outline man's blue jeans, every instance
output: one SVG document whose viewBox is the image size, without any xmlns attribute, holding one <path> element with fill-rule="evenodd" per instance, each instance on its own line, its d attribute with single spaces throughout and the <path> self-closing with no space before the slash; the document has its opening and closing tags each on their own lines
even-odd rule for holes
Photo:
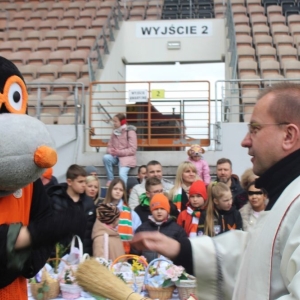
<svg viewBox="0 0 300 300">
<path fill-rule="evenodd" d="M 118 157 L 115 157 L 110 154 L 105 154 L 103 157 L 103 163 L 106 170 L 107 176 L 108 181 L 112 181 L 114 179 L 113 170 L 113 166 L 114 166 L 118 165 L 119 169 L 119 176 L 124 182 L 126 187 L 127 182 L 128 174 L 130 167 L 124 167 L 120 166 L 120 163 Z"/>
</svg>

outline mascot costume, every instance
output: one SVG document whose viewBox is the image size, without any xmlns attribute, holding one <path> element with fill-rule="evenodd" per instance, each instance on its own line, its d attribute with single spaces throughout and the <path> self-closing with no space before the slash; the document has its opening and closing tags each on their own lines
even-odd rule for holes
<svg viewBox="0 0 300 300">
<path fill-rule="evenodd" d="M 26 87 L 23 77 L 15 65 L 10 61 L 0 56 L 0 234 L 1 238 L 0 255 L 0 300 L 28 300 L 26 279 L 34 276 L 45 264 L 56 242 L 65 236 L 70 234 L 78 234 L 81 230 L 77 224 L 85 221 L 83 214 L 74 210 L 62 213 L 54 214 L 41 181 L 39 177 L 44 173 L 45 169 L 53 166 L 57 160 L 57 156 L 52 139 L 44 124 L 38 120 L 27 115 L 27 102 L 28 96 Z"/>
</svg>

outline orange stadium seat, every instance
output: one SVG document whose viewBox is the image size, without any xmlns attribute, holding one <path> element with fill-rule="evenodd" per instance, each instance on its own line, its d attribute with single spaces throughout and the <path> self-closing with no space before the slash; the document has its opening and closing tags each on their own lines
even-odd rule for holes
<svg viewBox="0 0 300 300">
<path fill-rule="evenodd" d="M 83 18 L 83 19 L 81 18 L 77 20 L 74 21 L 73 28 L 76 29 L 89 29 L 92 25 L 92 18 L 90 17 L 88 18 Z"/>
<path fill-rule="evenodd" d="M 249 19 L 250 18 L 244 15 L 237 15 L 239 16 L 234 16 L 234 24 L 237 25 L 245 25 L 249 26 L 250 24 Z"/>
<path fill-rule="evenodd" d="M 18 11 L 11 14 L 10 20 L 27 20 L 29 19 L 32 12 L 30 11 L 24 11 L 26 12 L 20 11 Z"/>
<path fill-rule="evenodd" d="M 40 30 L 53 30 L 55 27 L 56 26 L 55 21 L 52 20 L 54 19 L 48 19 L 46 20 L 42 21 L 44 22 L 40 22 L 37 29 Z"/>
<path fill-rule="evenodd" d="M 276 24 L 270 27 L 273 38 L 277 35 L 289 35 L 289 30 L 288 26 L 284 25 L 280 25 L 280 24 L 278 25 Z"/>
<path fill-rule="evenodd" d="M 15 30 L 17 31 L 21 30 L 21 27 L 22 29 L 24 22 L 25 24 L 25 20 L 23 19 L 17 19 L 19 20 L 14 20 L 7 23 L 7 26 L 6 26 L 9 31 Z"/>
<path fill-rule="evenodd" d="M 43 40 L 44 36 L 44 32 L 40 30 L 31 30 L 33 31 L 29 31 L 26 36 L 26 40 L 32 40 L 39 41 Z"/>
<path fill-rule="evenodd" d="M 76 81 L 79 76 L 79 71 L 80 73 L 81 66 L 77 64 L 73 64 L 71 63 L 62 66 L 59 73 L 60 77 L 66 77 L 72 79 L 74 81 Z"/>
<path fill-rule="evenodd" d="M 63 15 L 63 18 L 61 18 L 65 20 L 69 20 L 71 21 L 72 19 L 73 23 L 76 19 L 78 19 L 80 11 L 81 10 L 66 10 Z"/>
<path fill-rule="evenodd" d="M 23 65 L 19 67 L 19 69 L 22 75 L 26 82 L 27 83 L 35 79 L 36 78 L 37 66 L 33 65 Z"/>
<path fill-rule="evenodd" d="M 277 48 L 279 46 L 292 46 L 294 45 L 294 41 L 292 36 L 286 35 L 278 35 L 274 36 L 273 40 L 274 44 L 276 47 Z"/>
<path fill-rule="evenodd" d="M 268 17 L 268 22 L 269 22 L 271 27 L 275 25 L 286 25 L 286 18 L 282 15 L 273 14 Z"/>
<path fill-rule="evenodd" d="M 38 45 L 38 41 L 30 40 L 26 40 L 24 41 L 18 45 L 17 50 L 18 51 L 26 52 L 26 53 L 28 56 L 31 52 L 36 51 L 37 45 Z"/>
<path fill-rule="evenodd" d="M 76 63 L 82 65 L 87 63 L 87 58 L 88 52 L 84 50 L 77 50 L 72 52 L 71 53 L 69 58 L 69 62 L 72 63 Z"/>
<path fill-rule="evenodd" d="M 44 51 L 48 52 L 49 55 L 50 53 L 50 52 L 54 51 L 58 48 L 57 47 L 58 42 L 55 40 L 44 40 L 39 42 L 36 48 L 36 50 L 40 51 Z"/>
<path fill-rule="evenodd" d="M 76 48 L 77 50 L 81 50 L 90 51 L 94 45 L 95 42 L 95 38 L 90 39 L 90 38 L 88 39 L 82 39 L 78 41 L 77 42 Z"/>
<path fill-rule="evenodd" d="M 20 7 L 20 11 L 24 11 L 22 12 L 28 11 L 32 12 L 35 11 L 35 7 L 37 6 L 37 3 L 33 2 L 27 2 L 23 3 Z"/>
<path fill-rule="evenodd" d="M 56 50 L 58 51 L 51 52 L 48 59 L 48 63 L 50 64 L 54 64 L 61 65 L 66 64 L 69 60 L 70 55 L 71 51 L 69 50 Z"/>
<path fill-rule="evenodd" d="M 45 64 L 47 65 L 40 66 L 37 72 L 37 76 L 38 78 L 42 78 L 46 80 L 54 81 L 58 76 L 58 73 L 60 69 L 60 67 L 59 65 L 49 64 Z"/>
<path fill-rule="evenodd" d="M 256 61 L 255 54 L 255 49 L 249 46 L 241 46 L 237 48 L 238 57 L 238 61 L 249 60 Z"/>
<path fill-rule="evenodd" d="M 273 40 L 271 36 L 261 35 L 254 35 L 253 37 L 253 41 L 256 48 L 259 46 L 269 46 L 273 47 Z"/>
<path fill-rule="evenodd" d="M 270 16 L 275 15 L 280 15 L 281 17 L 282 13 L 282 7 L 277 5 L 271 5 L 267 7 L 267 17 L 270 18 Z"/>
<path fill-rule="evenodd" d="M 247 11 L 250 17 L 254 16 L 255 15 L 265 15 L 265 11 L 263 7 L 259 5 L 252 5 L 247 8 Z"/>
<path fill-rule="evenodd" d="M 252 26 L 259 25 L 268 25 L 267 17 L 263 15 L 252 15 L 250 19 L 251 24 Z"/>
<path fill-rule="evenodd" d="M 29 17 L 30 20 L 42 20 L 46 19 L 47 13 L 47 11 L 35 11 L 31 13 Z"/>
<path fill-rule="evenodd" d="M 242 6 L 234 6 L 233 5 L 232 10 L 234 16 L 243 15 L 247 16 L 247 11 L 246 7 Z M 218 6 L 216 7 L 215 5 L 215 8 L 222 8 L 220 9 L 224 10 L 224 6 Z"/>
<path fill-rule="evenodd" d="M 58 10 L 52 10 L 47 13 L 46 18 L 48 20 L 61 20 L 63 17 L 64 11 L 62 8 L 61 10 L 57 9 Z"/>
<path fill-rule="evenodd" d="M 85 9 L 79 12 L 79 15 L 78 19 L 89 19 L 89 20 L 94 18 L 96 14 L 96 10 L 93 8 L 85 8 Z"/>
<path fill-rule="evenodd" d="M 73 25 L 75 20 L 73 18 L 71 19 L 72 18 L 67 18 L 67 20 L 64 16 L 64 18 L 56 22 L 55 27 L 55 29 L 64 30 L 68 30 L 73 28 Z"/>
<path fill-rule="evenodd" d="M 270 35 L 270 30 L 269 26 L 265 25 L 254 25 L 252 29 L 253 35 L 268 35 L 266 36 Z"/>
<path fill-rule="evenodd" d="M 40 50 L 40 51 L 31 52 L 28 57 L 27 62 L 29 64 L 41 65 L 46 64 L 48 57 L 48 52 Z"/>
<path fill-rule="evenodd" d="M 57 50 L 67 50 L 74 51 L 76 48 L 76 40 L 64 39 L 65 40 L 60 40 L 57 44 Z"/>
<path fill-rule="evenodd" d="M 58 30 L 47 30 L 44 35 L 44 39 L 47 40 L 54 40 L 59 41 L 61 39 L 62 31 Z"/>
<path fill-rule="evenodd" d="M 26 64 L 27 58 L 27 57 L 26 53 L 20 52 L 15 52 L 10 54 L 6 57 L 9 59 L 15 64 L 18 65 L 22 65 Z"/>
<path fill-rule="evenodd" d="M 244 76 L 253 75 L 257 75 L 257 63 L 255 61 L 249 60 L 243 60 L 239 62 L 238 65 L 239 76 L 244 75 Z"/>
<path fill-rule="evenodd" d="M 95 0 L 93 1 L 85 2 L 84 7 L 84 9 L 90 9 L 90 8 L 96 11 L 97 10 L 101 7 L 101 3 L 103 2 Z"/>
<path fill-rule="evenodd" d="M 298 61 L 298 54 L 297 49 L 291 46 L 278 46 L 277 48 L 277 52 L 279 59 L 280 63 L 283 63 L 283 61 L 290 60 Z"/>
</svg>

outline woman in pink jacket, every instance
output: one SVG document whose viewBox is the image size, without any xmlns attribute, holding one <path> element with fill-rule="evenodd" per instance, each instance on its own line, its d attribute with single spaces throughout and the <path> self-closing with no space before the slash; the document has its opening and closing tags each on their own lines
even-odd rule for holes
<svg viewBox="0 0 300 300">
<path fill-rule="evenodd" d="M 103 163 L 105 167 L 107 175 L 108 180 L 106 186 L 109 186 L 111 182 L 114 178 L 113 171 L 113 166 L 118 164 L 119 170 L 119 177 L 127 184 L 128 173 L 131 168 L 136 166 L 137 137 L 136 132 L 136 127 L 131 125 L 127 125 L 125 114 L 119 113 L 113 117 L 113 121 L 114 129 L 110 139 L 108 143 L 107 150 L 107 154 L 104 155 L 103 159 Z"/>
</svg>

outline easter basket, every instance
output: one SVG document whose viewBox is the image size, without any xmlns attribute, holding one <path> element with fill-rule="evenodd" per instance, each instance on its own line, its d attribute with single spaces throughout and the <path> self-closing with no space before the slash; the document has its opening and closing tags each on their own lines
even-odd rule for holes
<svg viewBox="0 0 300 300">
<path fill-rule="evenodd" d="M 113 261 L 110 267 L 112 272 L 116 275 L 120 277 L 132 288 L 134 292 L 140 293 L 142 291 L 144 282 L 145 270 L 148 265 L 146 259 L 140 256 L 128 254 L 120 256 Z M 132 260 L 132 265 L 127 261 L 130 259 Z"/>
<path fill-rule="evenodd" d="M 60 292 L 60 288 L 59 281 L 51 276 L 46 267 L 45 265 L 42 270 L 41 281 L 42 282 L 35 282 L 31 281 L 30 284 L 30 288 L 32 296 L 34 299 L 45 300 L 57 298 Z M 48 262 L 55 261 L 60 261 L 63 259 L 57 258 L 53 258 L 48 260 Z"/>
<path fill-rule="evenodd" d="M 188 275 L 188 279 L 186 280 L 179 280 L 175 283 L 177 288 L 180 300 L 184 300 L 189 298 L 191 295 L 195 295 L 196 293 L 196 288 L 197 286 L 196 279 L 194 276 Z"/>
<path fill-rule="evenodd" d="M 171 281 L 165 287 L 164 284 L 166 281 L 163 274 L 167 267 L 173 265 L 173 263 L 165 258 L 161 257 L 153 260 L 149 264 L 145 272 L 144 284 L 148 292 L 151 299 L 155 299 L 164 300 L 171 299 L 175 286 Z M 156 268 L 153 264 L 157 263 Z M 163 265 L 160 263 L 163 262 Z"/>
</svg>

